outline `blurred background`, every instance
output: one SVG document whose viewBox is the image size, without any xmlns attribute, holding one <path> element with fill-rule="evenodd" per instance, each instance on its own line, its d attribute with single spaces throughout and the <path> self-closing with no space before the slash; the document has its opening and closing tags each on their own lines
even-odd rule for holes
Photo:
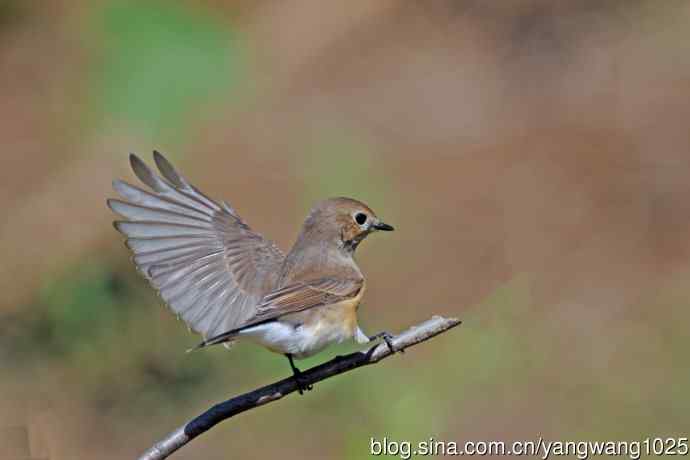
<svg viewBox="0 0 690 460">
<path fill-rule="evenodd" d="M 362 369 L 318 384 L 313 392 L 246 413 L 212 430 L 173 456 L 177 459 L 274 458 L 367 458 L 370 436 L 398 439 L 505 440 L 544 438 L 567 440 L 638 440 L 648 436 L 688 436 L 690 248 L 690 3 L 683 1 L 440 0 L 427 2 L 375 1 L 168 1 L 4 0 L 0 2 L 0 138 L 2 142 L 0 248 L 0 432 L 26 426 L 32 456 L 51 460 L 133 458 L 162 436 L 216 402 L 289 375 L 285 359 L 249 345 L 184 354 L 198 339 L 170 314 L 135 270 L 105 204 L 114 177 L 134 181 L 126 155 L 132 150 L 150 162 L 152 149 L 164 151 L 193 183 L 213 197 L 229 201 L 254 228 L 288 249 L 312 203 L 325 196 L 348 195 L 365 201 L 399 231 L 370 238 L 357 253 L 370 284 L 360 314 L 366 331 L 399 331 L 436 313 L 463 318 L 462 327 L 373 368 Z M 343 345 L 301 363 L 303 369 L 355 347 Z"/>
</svg>

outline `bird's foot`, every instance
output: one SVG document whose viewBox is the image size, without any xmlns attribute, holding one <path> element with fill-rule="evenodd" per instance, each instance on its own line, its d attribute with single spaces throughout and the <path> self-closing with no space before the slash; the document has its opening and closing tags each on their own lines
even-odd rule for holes
<svg viewBox="0 0 690 460">
<path fill-rule="evenodd" d="M 313 385 L 311 384 L 306 383 L 305 379 L 302 373 L 298 371 L 299 372 L 295 372 L 293 376 L 297 385 L 299 394 L 301 395 L 306 391 L 310 391 L 313 389 Z"/>
<path fill-rule="evenodd" d="M 397 350 L 393 345 L 392 341 L 393 335 L 386 331 L 382 331 L 369 337 L 370 341 L 372 341 L 380 338 L 385 342 L 389 349 L 391 353 L 395 353 L 397 351 L 404 353 L 404 349 Z"/>
</svg>

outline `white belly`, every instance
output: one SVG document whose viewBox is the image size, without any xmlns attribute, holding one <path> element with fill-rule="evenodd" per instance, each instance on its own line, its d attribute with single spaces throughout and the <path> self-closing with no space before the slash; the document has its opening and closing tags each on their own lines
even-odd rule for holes
<svg viewBox="0 0 690 460">
<path fill-rule="evenodd" d="M 250 340 L 265 347 L 274 352 L 284 354 L 291 354 L 296 358 L 305 358 L 317 353 L 332 344 L 340 343 L 353 337 L 353 331 L 342 324 L 322 321 L 301 325 L 296 327 L 288 323 L 275 321 L 248 328 L 240 332 L 239 336 Z"/>
</svg>

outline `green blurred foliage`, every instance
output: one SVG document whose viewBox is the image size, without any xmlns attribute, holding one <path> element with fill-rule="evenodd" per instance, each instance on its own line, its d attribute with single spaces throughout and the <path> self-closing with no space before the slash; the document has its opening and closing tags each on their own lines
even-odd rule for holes
<svg viewBox="0 0 690 460">
<path fill-rule="evenodd" d="M 239 83 L 247 81 L 244 46 L 227 24 L 202 9 L 193 8 L 178 2 L 161 2 L 110 1 L 100 12 L 103 38 L 103 52 L 99 78 L 95 82 L 95 93 L 101 110 L 109 120 L 125 121 L 144 138 L 154 140 L 157 144 L 182 142 L 189 126 L 199 121 L 208 105 L 239 94 Z"/>
<path fill-rule="evenodd" d="M 209 355 L 199 354 L 192 359 L 184 359 L 185 328 L 175 328 L 172 332 L 161 331 L 157 324 L 161 315 L 172 316 L 159 307 L 159 303 L 144 281 L 134 276 L 122 279 L 114 268 L 105 264 L 86 263 L 50 280 L 39 293 L 35 302 L 5 320 L 10 325 L 0 339 L 7 359 L 24 372 L 30 374 L 58 366 L 78 372 L 78 378 L 73 383 L 74 390 L 81 393 L 91 406 L 105 413 L 125 411 L 128 415 L 147 414 L 159 407 L 164 409 L 174 402 L 184 400 L 190 389 L 201 385 L 214 375 L 214 367 Z"/>
<path fill-rule="evenodd" d="M 38 295 L 35 303 L 28 307 L 24 316 L 14 320 L 24 323 L 25 333 L 16 336 L 12 342 L 14 352 L 18 354 L 35 352 L 44 357 L 63 358 L 84 348 L 92 348 L 97 340 L 103 335 L 122 328 L 126 324 L 129 302 L 129 295 L 122 281 L 101 265 L 84 265 L 65 275 L 51 279 Z"/>
</svg>

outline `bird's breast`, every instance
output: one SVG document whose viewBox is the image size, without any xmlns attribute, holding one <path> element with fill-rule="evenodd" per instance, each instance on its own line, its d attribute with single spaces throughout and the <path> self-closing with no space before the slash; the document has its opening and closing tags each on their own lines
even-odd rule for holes
<svg viewBox="0 0 690 460">
<path fill-rule="evenodd" d="M 327 336 L 332 335 L 343 335 L 346 339 L 353 336 L 357 326 L 357 311 L 359 303 L 359 299 L 353 299 L 322 307 L 317 307 L 301 326 L 309 330 L 314 334 L 318 336 L 323 335 Z"/>
</svg>

